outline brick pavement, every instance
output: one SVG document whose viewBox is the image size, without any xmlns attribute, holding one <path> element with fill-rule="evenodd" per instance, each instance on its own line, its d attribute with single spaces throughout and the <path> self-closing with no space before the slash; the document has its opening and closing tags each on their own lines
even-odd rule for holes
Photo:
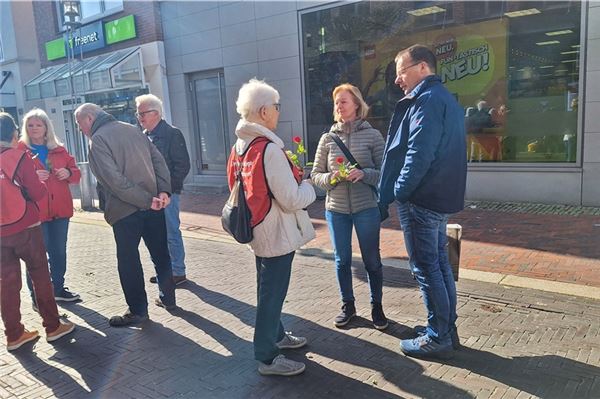
<svg viewBox="0 0 600 399">
<path fill-rule="evenodd" d="M 463 242 L 461 264 L 463 268 L 569 283 L 600 287 L 600 210 L 596 208 L 583 208 L 522 204 L 518 207 L 512 204 L 493 206 L 483 203 L 484 207 L 494 210 L 467 207 L 464 211 L 454 216 L 450 221 L 463 225 Z M 183 195 L 181 205 L 183 211 L 182 221 L 188 230 L 223 234 L 219 218 L 222 207 L 227 198 L 226 194 L 204 195 Z M 394 209 L 391 217 L 382 226 L 381 251 L 383 260 L 407 260 L 403 239 Z M 316 248 L 332 249 L 324 216 L 324 200 L 318 200 L 308 208 L 317 230 L 317 239 L 309 245 Z M 355 239 L 354 248 L 357 253 L 358 244 Z M 545 213 L 534 213 L 539 209 Z"/>
<path fill-rule="evenodd" d="M 291 378 L 259 377 L 252 356 L 252 340 L 255 305 L 255 277 L 252 255 L 241 245 L 213 240 L 186 238 L 188 274 L 192 281 L 176 290 L 181 310 L 170 314 L 160 308 L 150 307 L 151 321 L 141 328 L 120 329 L 110 328 L 107 323 L 109 317 L 124 310 L 124 300 L 117 280 L 115 252 L 111 231 L 106 225 L 88 220 L 87 224 L 72 223 L 69 235 L 69 270 L 66 281 L 73 290 L 82 294 L 84 302 L 64 305 L 61 310 L 79 326 L 74 335 L 53 345 L 41 340 L 14 353 L 0 349 L 0 397 L 37 398 L 55 397 L 144 398 L 176 397 L 189 398 L 311 398 L 344 397 L 359 398 L 392 397 L 457 398 L 470 397 L 493 398 L 600 398 L 600 301 L 591 300 L 467 280 L 459 282 L 459 332 L 465 347 L 455 358 L 445 364 L 411 359 L 398 354 L 398 340 L 409 336 L 411 326 L 424 322 L 423 308 L 418 290 L 405 270 L 387 266 L 385 270 L 384 304 L 392 325 L 384 332 L 375 331 L 369 324 L 368 286 L 360 267 L 355 270 L 355 286 L 359 318 L 349 329 L 335 329 L 331 318 L 338 312 L 339 300 L 331 261 L 315 256 L 298 255 L 295 260 L 290 291 L 284 307 L 284 323 L 288 329 L 309 338 L 310 344 L 305 349 L 289 352 L 290 357 L 307 362 L 307 370 L 302 376 Z M 29 328 L 41 328 L 41 323 L 24 295 L 24 320 Z M 145 273 L 147 277 L 153 274 L 144 250 Z M 147 284 L 150 299 L 156 295 L 156 287 Z"/>
</svg>

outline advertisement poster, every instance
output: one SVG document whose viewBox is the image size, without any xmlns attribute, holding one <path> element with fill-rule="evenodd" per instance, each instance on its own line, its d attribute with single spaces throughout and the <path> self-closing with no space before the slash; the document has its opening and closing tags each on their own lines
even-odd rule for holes
<svg viewBox="0 0 600 399">
<path fill-rule="evenodd" d="M 361 62 L 363 82 L 363 93 L 372 109 L 371 116 L 375 118 L 387 116 L 392 112 L 395 102 L 404 95 L 394 84 L 395 74 L 394 58 L 399 50 L 418 43 L 429 46 L 434 52 L 437 58 L 437 72 L 445 85 L 465 109 L 466 114 L 471 113 L 476 117 L 478 113 L 487 115 L 490 119 L 494 117 L 492 110 L 498 110 L 505 107 L 507 96 L 506 76 L 507 66 L 507 21 L 499 19 L 472 24 L 420 32 L 408 35 L 389 37 L 377 43 L 365 43 L 360 46 L 363 56 Z M 487 136 L 471 137 L 470 141 L 474 139 L 472 160 L 498 160 L 503 155 L 500 146 L 503 127 L 499 117 L 496 121 L 486 121 L 485 132 L 478 128 L 476 133 L 487 133 Z M 469 128 L 469 132 L 474 133 L 473 129 Z"/>
</svg>

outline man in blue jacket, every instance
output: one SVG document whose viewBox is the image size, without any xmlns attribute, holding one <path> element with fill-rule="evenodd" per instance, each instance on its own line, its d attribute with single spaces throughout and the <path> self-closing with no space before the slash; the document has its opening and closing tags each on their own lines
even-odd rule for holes
<svg viewBox="0 0 600 399">
<path fill-rule="evenodd" d="M 426 46 L 414 45 L 398 53 L 395 59 L 397 76 L 395 83 L 403 89 L 405 96 L 397 103 L 389 128 L 379 184 L 380 207 L 385 209 L 395 201 L 403 231 L 411 268 L 419 284 L 428 314 L 428 323 L 427 327 L 416 329 L 419 337 L 401 341 L 401 349 L 407 356 L 422 357 L 449 358 L 460 345 L 456 328 L 456 289 L 447 253 L 446 224 L 450 215 L 463 209 L 466 180 L 466 146 L 463 110 L 454 97 L 442 84 L 440 78 L 436 74 L 436 57 Z"/>
</svg>

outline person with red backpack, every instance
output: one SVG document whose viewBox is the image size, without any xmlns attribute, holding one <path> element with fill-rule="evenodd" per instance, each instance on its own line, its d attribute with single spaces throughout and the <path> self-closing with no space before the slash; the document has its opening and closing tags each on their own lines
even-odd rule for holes
<svg viewBox="0 0 600 399">
<path fill-rule="evenodd" d="M 39 336 L 39 332 L 26 330 L 21 322 L 20 303 L 21 276 L 20 259 L 24 261 L 35 288 L 36 299 L 46 332 L 47 342 L 52 342 L 74 331 L 74 324 L 60 321 L 51 283 L 41 227 L 39 219 L 39 211 L 35 201 L 39 201 L 46 193 L 46 187 L 39 179 L 35 171 L 32 159 L 24 152 L 15 148 L 17 143 L 17 126 L 9 113 L 0 112 L 0 311 L 5 328 L 7 340 L 7 350 L 11 351 L 20 348 L 23 344 L 36 340 Z"/>
<path fill-rule="evenodd" d="M 51 121 L 45 112 L 38 108 L 34 108 L 25 114 L 21 131 L 20 140 L 17 148 L 31 154 L 39 180 L 44 182 L 47 189 L 47 194 L 37 202 L 40 212 L 40 218 L 48 259 L 55 300 L 69 302 L 79 300 L 81 296 L 72 292 L 64 285 L 67 263 L 67 241 L 69 220 L 73 215 L 73 199 L 69 188 L 69 184 L 78 184 L 81 176 L 80 171 L 76 165 L 75 160 L 67 151 L 57 138 Z M 35 310 L 37 305 L 35 301 L 31 280 L 28 276 L 27 281 Z"/>
<path fill-rule="evenodd" d="M 279 351 L 283 349 L 295 349 L 306 345 L 307 338 L 297 337 L 285 332 L 281 319 L 281 312 L 290 281 L 292 261 L 296 250 L 314 238 L 315 232 L 305 208 L 317 198 L 312 184 L 301 178 L 301 171 L 290 162 L 285 153 L 283 140 L 274 133 L 279 119 L 279 92 L 265 82 L 252 79 L 241 87 L 236 105 L 241 118 L 236 128 L 237 141 L 232 149 L 227 168 L 230 190 L 234 185 L 237 176 L 241 176 L 243 190 L 251 216 L 252 240 L 248 243 L 256 259 L 258 301 L 254 339 L 255 359 L 259 361 L 258 372 L 262 375 L 280 375 L 287 376 L 298 375 L 304 371 L 306 364 L 288 359 Z"/>
</svg>

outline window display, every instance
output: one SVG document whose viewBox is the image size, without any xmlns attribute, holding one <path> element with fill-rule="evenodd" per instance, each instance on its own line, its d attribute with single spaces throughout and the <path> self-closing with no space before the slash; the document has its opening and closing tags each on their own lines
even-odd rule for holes
<svg viewBox="0 0 600 399">
<path fill-rule="evenodd" d="M 330 94 L 335 86 L 347 82 L 359 87 L 370 108 L 368 121 L 385 135 L 396 102 L 403 97 L 403 92 L 395 84 L 395 67 L 394 58 L 398 51 L 417 43 L 429 46 L 438 58 L 437 73 L 464 108 L 468 162 L 558 163 L 575 162 L 577 157 L 581 6 L 579 2 L 416 2 L 359 2 L 305 13 L 301 16 L 309 156 L 313 156 L 321 133 L 331 125 L 332 102 Z"/>
</svg>

